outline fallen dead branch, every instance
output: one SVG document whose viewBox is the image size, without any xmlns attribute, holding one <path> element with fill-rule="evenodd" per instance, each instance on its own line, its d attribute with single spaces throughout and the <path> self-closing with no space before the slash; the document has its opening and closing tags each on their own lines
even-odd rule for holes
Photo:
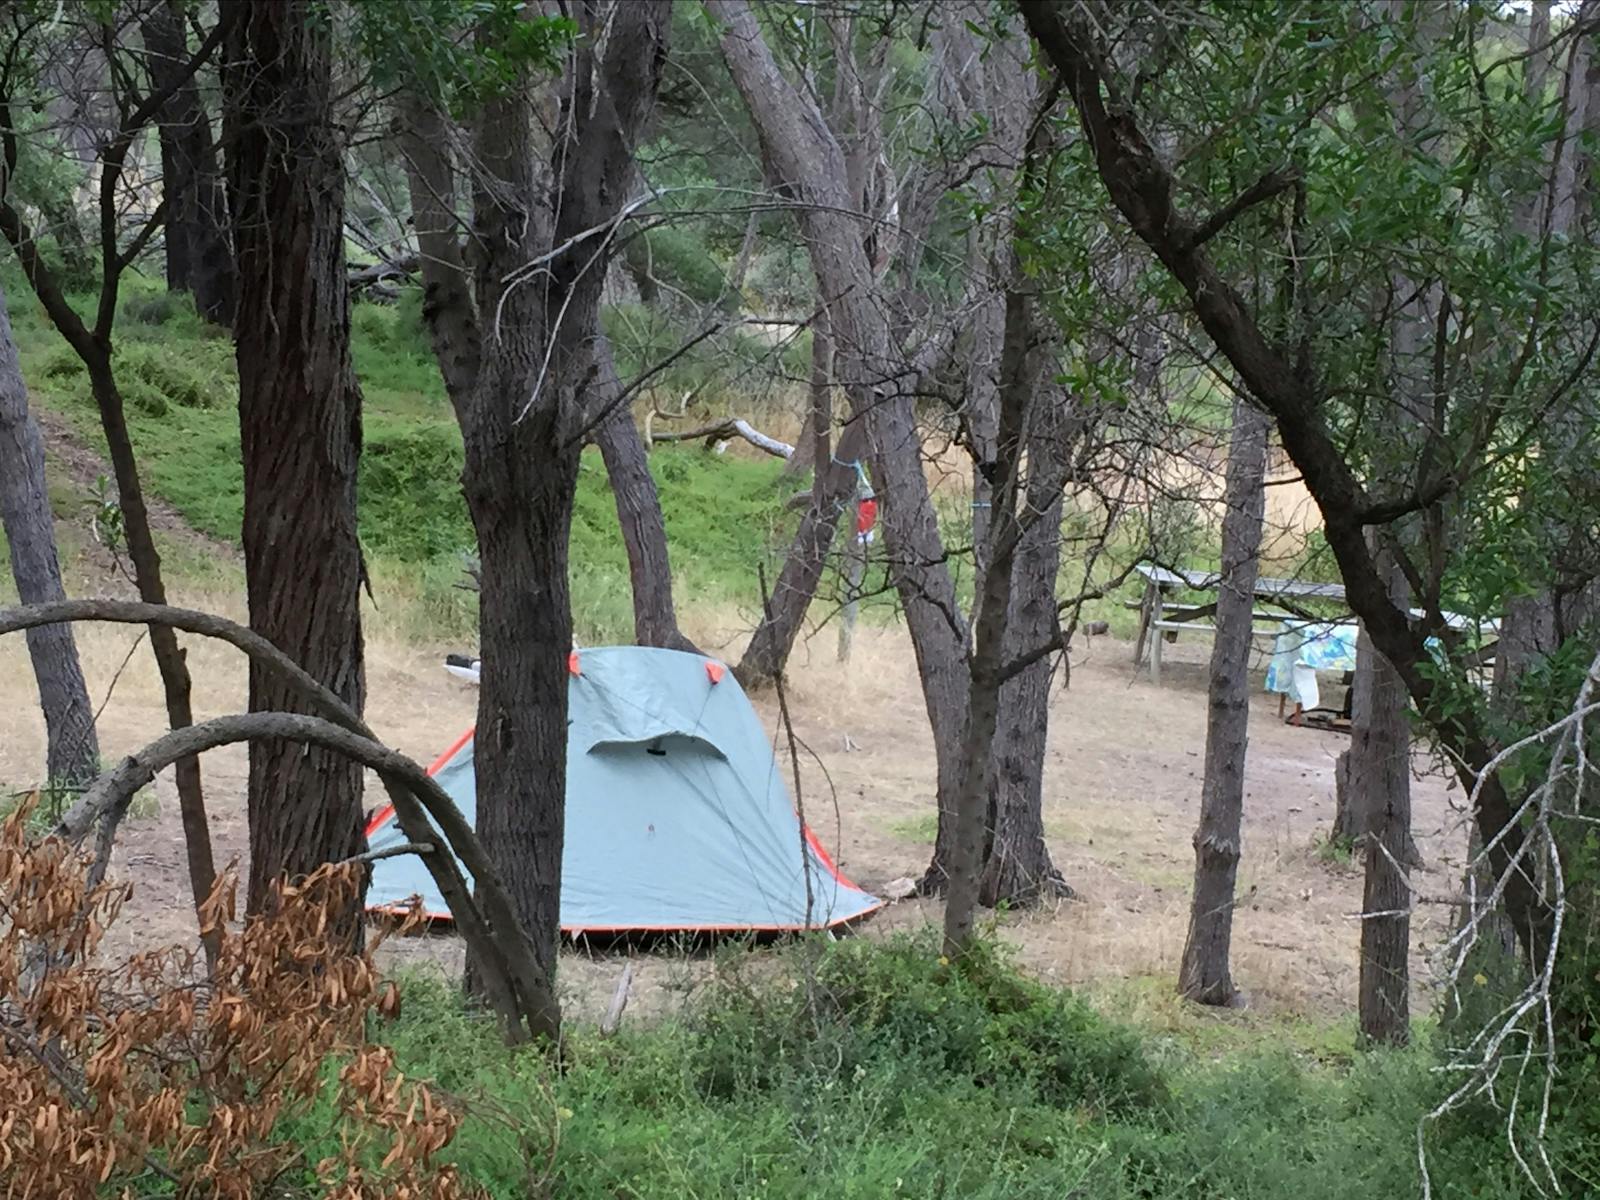
<svg viewBox="0 0 1600 1200">
<path fill-rule="evenodd" d="M 651 423 L 649 436 L 652 443 L 664 443 L 703 440 L 709 448 L 739 438 L 770 455 L 788 460 L 795 454 L 794 446 L 760 432 L 743 419 L 730 417 L 723 420 L 685 430 L 670 432 L 657 431 Z M 674 415 L 655 410 L 652 417 L 669 420 L 674 419 Z"/>
</svg>

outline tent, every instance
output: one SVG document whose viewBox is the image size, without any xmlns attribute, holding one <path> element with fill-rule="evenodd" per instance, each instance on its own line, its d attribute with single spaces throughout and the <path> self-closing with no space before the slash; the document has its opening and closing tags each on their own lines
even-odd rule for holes
<svg viewBox="0 0 1600 1200">
<path fill-rule="evenodd" d="M 744 692 L 722 664 L 695 654 L 655 648 L 613 647 L 575 650 L 570 663 L 567 797 L 560 920 L 568 934 L 640 931 L 774 931 L 835 926 L 866 915 L 884 904 L 843 877 L 810 829 L 803 829 L 786 791 L 770 739 Z M 417 894 L 430 916 L 449 917 L 445 904 L 418 857 L 407 854 L 376 860 L 367 901 L 372 909 L 395 909 Z M 475 821 L 474 742 L 470 729 L 429 770 L 470 821 Z M 366 834 L 373 850 L 405 841 L 387 805 L 370 820 Z"/>
</svg>

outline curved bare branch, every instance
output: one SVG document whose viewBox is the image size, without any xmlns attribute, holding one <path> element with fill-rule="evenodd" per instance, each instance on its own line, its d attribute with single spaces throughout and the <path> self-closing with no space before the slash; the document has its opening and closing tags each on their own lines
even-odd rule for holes
<svg viewBox="0 0 1600 1200">
<path fill-rule="evenodd" d="M 397 822 L 408 841 L 437 845 L 441 834 L 453 853 L 425 855 L 421 858 L 447 902 L 465 940 L 483 951 L 483 960 L 505 976 L 504 995 L 490 995 L 503 1016 L 508 1016 L 508 1036 L 519 1027 L 518 1013 L 541 1012 L 538 999 L 547 990 L 533 956 L 531 940 L 516 916 L 506 891 L 468 821 L 450 799 L 413 761 L 385 748 L 357 713 L 264 637 L 233 621 L 202 611 L 139 602 L 105 599 L 78 599 L 0 610 L 0 635 L 68 621 L 96 620 L 133 624 L 160 624 L 230 643 L 257 662 L 280 673 L 307 703 L 324 714 L 327 723 L 394 757 L 382 765 L 372 764 L 393 801 Z M 55 832 L 68 840 L 81 841 L 102 811 L 101 786 L 99 781 L 62 819 Z M 106 810 L 97 858 L 106 861 L 119 814 Z M 456 862 L 472 873 L 478 891 L 475 899 Z M 212 721 L 189 729 L 212 728 Z"/>
</svg>

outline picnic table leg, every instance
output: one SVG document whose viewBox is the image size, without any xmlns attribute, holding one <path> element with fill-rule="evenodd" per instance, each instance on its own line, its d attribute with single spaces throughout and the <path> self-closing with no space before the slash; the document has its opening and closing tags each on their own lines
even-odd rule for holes
<svg viewBox="0 0 1600 1200">
<path fill-rule="evenodd" d="M 1154 603 L 1155 587 L 1153 583 L 1147 583 L 1140 610 L 1140 620 L 1134 659 L 1136 670 L 1143 665 L 1145 654 L 1145 644 Z"/>
<path fill-rule="evenodd" d="M 1164 597 L 1159 587 L 1156 591 L 1151 629 L 1151 682 L 1159 687 L 1161 673 L 1162 649 L 1164 638 L 1164 631 L 1157 626 L 1162 619 L 1164 608 Z"/>
</svg>

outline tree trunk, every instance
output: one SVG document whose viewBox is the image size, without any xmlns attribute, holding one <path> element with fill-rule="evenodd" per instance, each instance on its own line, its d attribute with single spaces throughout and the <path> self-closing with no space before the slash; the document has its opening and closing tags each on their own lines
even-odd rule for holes
<svg viewBox="0 0 1600 1200">
<path fill-rule="evenodd" d="M 1355 790 L 1351 785 L 1351 751 L 1347 748 L 1340 752 L 1335 761 L 1335 814 L 1330 839 L 1335 846 L 1352 847 L 1364 834 L 1364 820 Z M 1352 695 L 1352 729 L 1357 718 Z"/>
<path fill-rule="evenodd" d="M 806 241 L 819 292 L 828 297 L 835 380 L 848 399 L 854 423 L 866 422 L 867 455 L 878 494 L 887 568 L 904 608 L 934 740 L 938 771 L 937 794 L 943 820 L 954 812 L 961 774 L 961 752 L 969 681 L 966 661 L 967 627 L 958 605 L 924 471 L 912 386 L 920 372 L 892 342 L 886 299 L 866 257 L 860 221 L 851 215 L 842 151 L 814 105 L 781 74 L 749 6 L 739 0 L 708 0 L 707 9 L 723 26 L 719 46 L 759 135 L 769 172 L 799 200 L 796 216 Z M 826 547 L 836 516 L 812 513 L 801 529 Z M 808 599 L 814 586 L 783 592 L 781 579 L 778 605 Z M 810 552 L 793 557 L 815 562 Z"/>
<path fill-rule="evenodd" d="M 93 395 L 99 411 L 118 494 L 123 529 L 140 599 L 149 604 L 167 603 L 159 553 L 155 544 L 126 420 L 123 398 L 115 382 L 109 358 L 97 342 L 85 361 Z M 179 758 L 174 767 L 192 894 L 197 909 L 208 899 L 215 884 L 215 870 L 198 757 Z M 184 652 L 170 626 L 152 624 L 149 628 L 150 643 L 161 677 L 170 727 L 175 730 L 192 724 L 191 683 Z"/>
<path fill-rule="evenodd" d="M 1042 780 L 1048 739 L 1051 662 L 1047 657 L 1031 664 L 1003 686 L 1000 701 L 1000 721 L 994 741 L 994 783 L 989 800 L 988 843 L 979 886 L 979 902 L 991 907 L 1005 903 L 1014 907 L 1031 905 L 1049 895 L 1070 896 L 1072 891 L 1054 865 L 1046 843 L 1042 812 Z M 1041 510 L 1024 535 L 1015 556 L 1007 638 L 1008 656 L 1024 654 L 1047 642 L 1057 629 L 1055 587 L 1058 573 L 1063 500 L 1058 486 L 1053 502 Z"/>
<path fill-rule="evenodd" d="M 725 287 L 728 294 L 728 305 L 731 311 L 739 311 L 743 305 L 743 289 L 754 256 L 759 230 L 760 207 L 751 207 L 738 253 L 726 279 Z"/>
<path fill-rule="evenodd" d="M 4 293 L 0 290 L 0 511 L 19 600 L 25 605 L 65 599 L 46 484 L 43 440 L 29 407 Z M 70 625 L 60 624 L 28 630 L 25 634 L 47 732 L 47 778 L 50 788 L 78 789 L 87 785 L 99 772 L 99 753 L 94 718 Z"/>
<path fill-rule="evenodd" d="M 1453 701 L 1451 688 L 1433 679 L 1426 630 L 1412 625 L 1407 612 L 1389 594 L 1387 577 L 1377 569 L 1366 539 L 1366 528 L 1383 520 L 1325 422 L 1315 364 L 1297 366 L 1266 333 L 1212 259 L 1196 224 L 1172 206 L 1177 183 L 1131 112 L 1107 107 L 1108 62 L 1099 37 L 1084 21 L 1053 4 L 1027 2 L 1021 9 L 1033 38 L 1069 94 L 1107 196 L 1185 292 L 1194 315 L 1243 383 L 1275 418 L 1281 440 L 1322 512 L 1328 545 L 1340 568 L 1350 606 L 1365 622 L 1374 643 L 1399 672 L 1420 713 L 1452 753 L 1462 785 L 1478 788 L 1474 820 L 1488 847 L 1492 868 L 1505 880 L 1504 901 L 1528 962 L 1543 965 L 1554 933 L 1555 913 L 1530 872 L 1516 868 L 1526 842 L 1505 784 L 1496 776 L 1478 777 L 1495 752 L 1490 730 L 1481 713 Z"/>
<path fill-rule="evenodd" d="M 1000 699 L 1000 720 L 994 743 L 994 782 L 989 799 L 988 839 L 978 895 L 984 905 L 1028 906 L 1048 896 L 1069 896 L 1073 893 L 1053 863 L 1045 839 L 1042 811 L 1042 781 L 1048 739 L 1050 687 L 1053 669 L 1049 658 L 1040 658 L 1004 684 Z M 1032 402 L 1028 424 L 1027 457 L 1029 472 L 1025 510 L 1029 518 L 1012 561 L 1011 607 L 1007 631 L 1007 658 L 1016 658 L 1048 643 L 1060 628 L 1056 597 L 1064 502 L 1063 485 L 1081 424 L 1075 398 L 1051 385 Z"/>
<path fill-rule="evenodd" d="M 783 475 L 797 474 L 808 461 L 812 470 L 811 500 L 795 535 L 773 593 L 734 673 L 747 688 L 770 682 L 783 669 L 823 575 L 841 517 L 858 488 L 856 462 L 864 450 L 863 423 L 854 421 L 841 435 L 836 454 L 832 442 L 832 378 L 834 354 L 825 313 L 813 323 L 807 433 L 799 439 Z M 849 633 L 841 629 L 841 656 L 846 655 Z M 853 621 L 853 605 L 847 603 L 843 621 Z"/>
<path fill-rule="evenodd" d="M 1409 914 L 1412 901 L 1406 878 L 1411 832 L 1409 726 L 1405 683 L 1362 632 L 1358 653 L 1373 661 L 1363 695 L 1355 701 L 1366 717 L 1353 725 L 1350 759 L 1350 786 L 1363 828 L 1365 872 L 1360 950 L 1359 1014 L 1362 1036 L 1370 1042 L 1403 1045 L 1409 1037 Z"/>
<path fill-rule="evenodd" d="M 557 1036 L 561 1014 L 554 990 L 558 951 L 566 771 L 568 659 L 573 644 L 567 558 L 577 471 L 577 454 L 560 452 L 554 435 L 541 439 L 530 417 L 513 431 L 499 425 L 501 453 L 495 454 L 497 422 L 484 421 L 469 434 L 464 485 L 476 530 L 482 565 L 479 630 L 482 661 L 475 750 L 477 832 L 510 895 L 549 990 L 533 1000 L 535 1035 Z M 510 355 L 490 354 L 485 357 L 481 388 L 514 375 L 524 386 L 537 370 L 537 360 L 505 361 Z M 469 987 L 476 981 L 469 963 Z"/>
<path fill-rule="evenodd" d="M 356 491 L 361 442 L 361 396 L 350 359 L 343 223 L 344 160 L 333 124 L 331 55 L 305 0 L 287 4 L 255 2 L 230 29 L 225 70 L 229 163 L 241 287 L 236 325 L 244 495 L 243 538 L 251 625 L 359 713 L 365 688 L 359 597 L 364 572 L 357 532 Z M 264 739 L 251 743 L 248 800 L 250 845 L 249 912 L 262 912 L 278 879 L 299 877 L 364 849 L 360 766 L 327 749 Z M 252 663 L 249 694 L 251 711 L 304 711 L 304 701 L 280 679 Z M 339 916 L 359 940 L 362 916 L 359 898 L 353 911 Z"/>
<path fill-rule="evenodd" d="M 842 517 L 859 483 L 854 463 L 864 452 L 863 422 L 855 421 L 845 427 L 835 452 L 814 478 L 812 499 L 800 521 L 767 608 L 734 672 L 745 688 L 759 687 L 771 681 L 784 667 L 822 577 Z"/>
<path fill-rule="evenodd" d="M 1030 370 L 1032 331 L 1028 300 L 1013 291 L 1006 296 L 1004 334 L 1000 366 L 999 407 L 993 458 L 994 504 L 988 528 L 987 565 L 978 602 L 955 807 L 943 933 L 944 954 L 953 958 L 968 949 L 980 891 L 995 766 L 995 740 L 1004 676 L 1007 628 L 1010 618 L 1015 557 L 1020 540 L 1029 530 L 1018 511 L 1025 430 L 1038 379 L 1037 371 Z"/>
<path fill-rule="evenodd" d="M 680 631 L 675 612 L 672 574 L 664 520 L 657 487 L 649 468 L 648 453 L 640 437 L 629 404 L 620 404 L 597 426 L 594 436 L 604 460 L 629 563 L 637 644 L 699 653 L 698 648 Z M 611 406 L 620 389 L 609 344 L 602 336 L 595 344 L 597 374 L 596 403 Z"/>
<path fill-rule="evenodd" d="M 607 261 L 582 238 L 618 215 L 637 167 L 631 153 L 649 117 L 665 56 L 669 7 L 658 1 L 578 8 L 586 34 L 568 68 L 563 108 L 572 124 L 561 135 L 553 181 L 538 157 L 531 81 L 525 76 L 484 106 L 477 123 L 474 235 L 486 254 L 478 275 L 477 310 L 495 314 L 498 337 L 484 340 L 473 386 L 457 403 L 466 456 L 463 483 L 481 554 L 480 645 L 483 660 L 475 759 L 478 831 L 527 929 L 548 991 L 533 998 L 535 1034 L 557 1036 L 561 1014 L 554 989 L 559 931 L 566 766 L 568 664 L 572 629 L 568 575 L 568 547 L 582 433 L 609 395 L 595 383 L 600 300 Z M 521 287 L 515 273 L 537 258 L 548 263 L 548 284 Z M 560 200 L 553 215 L 543 201 L 551 181 Z"/>
<path fill-rule="evenodd" d="M 1196 861 L 1189 928 L 1180 970 L 1179 991 L 1187 998 L 1211 1005 L 1229 1004 L 1236 995 L 1230 972 L 1230 952 L 1237 869 L 1240 855 L 1250 691 L 1249 672 L 1254 603 L 1265 503 L 1264 480 L 1269 422 L 1265 414 L 1242 398 L 1234 400 L 1233 427 L 1226 471 L 1221 570 L 1208 689 L 1208 718 L 1200 818 L 1194 838 Z"/>
<path fill-rule="evenodd" d="M 470 394 L 478 372 L 482 350 L 475 305 L 467 285 L 454 202 L 456 185 L 449 147 L 450 129 L 440 114 L 414 96 L 404 101 L 400 128 L 424 278 L 424 313 L 446 388 L 459 409 Z M 647 449 L 638 435 L 629 405 L 616 406 L 592 434 L 605 462 L 628 557 L 635 613 L 635 638 L 638 644 L 700 652 L 679 628 L 675 612 L 670 557 L 658 490 L 649 469 Z M 597 333 L 593 352 L 596 371 L 593 391 L 596 410 L 611 406 L 620 386 L 609 341 Z"/>
<path fill-rule="evenodd" d="M 197 84 L 191 77 L 175 90 L 162 113 L 159 129 L 163 192 L 168 208 L 165 235 L 168 288 L 192 292 L 197 310 L 205 319 L 226 326 L 232 323 L 236 301 L 236 269 L 229 241 L 226 201 L 210 124 Z M 189 54 L 182 6 L 175 0 L 159 0 L 144 14 L 141 29 L 152 87 L 163 90 L 181 75 Z"/>
</svg>

